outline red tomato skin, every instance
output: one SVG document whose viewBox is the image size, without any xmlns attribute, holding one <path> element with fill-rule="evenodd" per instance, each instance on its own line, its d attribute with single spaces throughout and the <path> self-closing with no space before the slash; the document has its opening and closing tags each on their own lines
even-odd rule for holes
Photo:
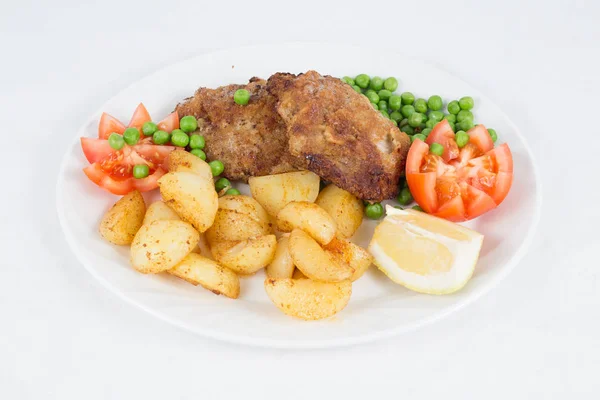
<svg viewBox="0 0 600 400">
<path fill-rule="evenodd" d="M 436 179 L 436 172 L 428 172 L 426 173 L 407 173 L 406 178 L 409 188 L 414 199 L 425 212 L 430 213 L 436 212 L 438 208 L 438 202 L 435 189 Z"/>
<path fill-rule="evenodd" d="M 492 139 L 484 125 L 480 124 L 470 129 L 467 133 L 469 136 L 469 142 L 474 144 L 480 149 L 482 153 L 486 153 L 494 148 L 494 144 Z"/>
<path fill-rule="evenodd" d="M 459 154 L 459 148 L 455 141 L 455 135 L 448 121 L 446 120 L 442 120 L 436 124 L 426 139 L 426 143 L 430 145 L 434 143 L 438 143 L 444 147 L 444 151 L 442 155 L 443 160 L 447 163 L 451 160 L 457 158 Z"/>
<path fill-rule="evenodd" d="M 105 158 L 113 152 L 115 151 L 109 144 L 107 140 L 82 137 L 80 138 L 82 149 L 87 160 L 92 164 L 101 160 Z"/>
<path fill-rule="evenodd" d="M 88 178 L 98 186 L 111 193 L 117 195 L 124 195 L 128 193 L 133 189 L 130 178 L 121 181 L 111 178 L 96 162 L 83 169 L 84 172 Z"/>
<path fill-rule="evenodd" d="M 152 174 L 145 178 L 141 179 L 137 179 L 133 178 L 133 186 L 141 192 L 145 192 L 153 190 L 158 187 L 158 181 L 162 176 L 166 174 L 166 170 L 159 168 Z"/>
<path fill-rule="evenodd" d="M 179 124 L 180 120 L 179 119 L 178 113 L 179 112 L 175 111 L 174 112 L 168 115 L 167 117 L 157 124 L 158 130 L 162 130 L 170 133 L 171 132 L 176 129 L 179 129 Z"/>
<path fill-rule="evenodd" d="M 140 134 L 143 136 L 141 129 L 144 123 L 151 121 L 151 117 L 142 102 L 137 107 L 133 114 L 132 118 L 129 123 L 127 127 L 134 127 L 140 130 Z"/>
<path fill-rule="evenodd" d="M 101 139 L 108 139 L 111 133 L 123 134 L 126 128 L 122 123 L 115 118 L 110 115 L 104 112 L 101 117 L 99 122 L 98 133 L 98 137 Z"/>
<path fill-rule="evenodd" d="M 455 222 L 462 222 L 467 220 L 465 206 L 461 196 L 456 196 L 451 200 L 442 205 L 433 215 L 442 218 Z"/>
<path fill-rule="evenodd" d="M 421 164 L 424 156 L 429 152 L 429 145 L 417 138 L 411 145 L 409 152 L 407 156 L 406 169 L 406 174 L 413 173 L 419 173 Z"/>
</svg>

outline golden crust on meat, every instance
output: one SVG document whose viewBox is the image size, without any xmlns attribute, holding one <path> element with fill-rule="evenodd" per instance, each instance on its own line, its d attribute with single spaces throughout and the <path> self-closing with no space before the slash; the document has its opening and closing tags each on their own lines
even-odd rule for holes
<svg viewBox="0 0 600 400">
<path fill-rule="evenodd" d="M 405 160 L 410 144 L 409 138 L 380 113 L 373 108 L 366 97 L 355 92 L 351 86 L 334 77 L 322 76 L 313 70 L 303 74 L 297 75 L 282 73 L 275 74 L 268 79 L 267 90 L 278 99 L 277 111 L 287 125 L 289 140 L 289 150 L 293 158 L 294 167 L 311 171 L 362 199 L 380 201 L 397 195 L 399 179 L 404 170 Z"/>
<path fill-rule="evenodd" d="M 286 172 L 297 169 L 291 165 L 288 149 L 286 125 L 275 110 L 276 99 L 266 91 L 266 81 L 258 78 L 252 78 L 247 85 L 232 84 L 215 89 L 201 88 L 197 90 L 194 96 L 185 100 L 176 107 L 179 116 L 192 115 L 199 119 L 198 133 L 206 137 L 206 146 L 205 151 L 209 160 L 221 160 L 226 168 L 222 175 L 230 179 L 247 181 L 250 176 L 261 176 Z M 248 104 L 244 106 L 236 104 L 233 97 L 237 89 L 247 89 L 251 96 Z"/>
</svg>

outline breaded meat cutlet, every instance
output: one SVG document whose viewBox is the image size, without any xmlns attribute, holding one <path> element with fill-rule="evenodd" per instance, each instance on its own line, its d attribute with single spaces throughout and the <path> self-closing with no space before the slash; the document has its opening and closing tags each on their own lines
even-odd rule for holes
<svg viewBox="0 0 600 400">
<path fill-rule="evenodd" d="M 295 170 L 290 161 L 287 139 L 287 130 L 285 124 L 275 109 L 276 99 L 266 91 L 266 81 L 258 78 L 252 78 L 247 85 L 234 84 L 213 89 L 199 88 L 194 95 L 176 106 L 179 117 L 191 115 L 197 118 L 199 127 L 197 132 L 206 138 L 205 151 L 209 160 L 221 160 L 225 167 L 223 175 L 232 180 L 241 180 L 245 182 L 252 176 L 260 176 L 281 173 Z M 248 104 L 243 106 L 234 103 L 234 92 L 239 89 L 247 89 L 251 96 Z"/>
<path fill-rule="evenodd" d="M 276 73 L 268 79 L 267 90 L 277 98 L 277 111 L 287 125 L 289 145 L 289 151 L 293 157 L 293 163 L 298 168 L 311 170 L 322 178 L 335 184 L 362 199 L 376 201 L 392 198 L 397 195 L 399 178 L 403 173 L 407 154 L 410 144 L 410 138 L 398 129 L 391 121 L 375 110 L 366 97 L 354 91 L 351 86 L 334 77 L 321 75 L 314 71 L 296 75 L 284 73 Z"/>
</svg>

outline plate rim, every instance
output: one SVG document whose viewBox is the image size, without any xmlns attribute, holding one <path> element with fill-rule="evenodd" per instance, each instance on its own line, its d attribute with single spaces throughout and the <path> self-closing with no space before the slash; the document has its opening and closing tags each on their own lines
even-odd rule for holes
<svg viewBox="0 0 600 400">
<path fill-rule="evenodd" d="M 179 319 L 170 318 L 168 314 L 156 310 L 131 297 L 100 275 L 98 271 L 91 266 L 92 262 L 79 250 L 72 232 L 67 227 L 65 211 L 58 206 L 63 203 L 63 193 L 59 190 L 65 179 L 64 172 L 68 161 L 69 149 L 62 157 L 55 186 L 55 201 L 60 226 L 69 247 L 78 260 L 91 275 L 107 289 L 128 303 L 169 324 L 204 337 L 229 343 L 266 348 L 291 349 L 315 349 L 341 347 L 363 344 L 388 338 L 419 329 L 441 320 L 473 303 L 487 293 L 505 279 L 522 260 L 533 242 L 541 218 L 543 203 L 543 192 L 541 176 L 535 156 L 524 135 L 504 110 L 497 106 L 495 102 L 463 79 L 449 72 L 435 63 L 429 61 L 407 57 L 402 52 L 392 51 L 390 53 L 398 55 L 407 60 L 424 64 L 448 74 L 475 93 L 485 98 L 486 102 L 497 109 L 519 138 L 532 164 L 536 190 L 535 201 L 535 209 L 531 224 L 522 242 L 510 260 L 498 274 L 480 284 L 471 295 L 425 318 L 393 328 L 362 334 L 332 339 L 290 340 L 246 336 L 242 334 L 234 335 L 206 327 L 194 327 Z M 103 103 L 77 131 L 80 135 L 94 116 L 101 114 L 108 104 L 138 82 L 158 74 L 167 69 L 208 56 L 245 50 L 297 46 L 307 46 L 342 47 L 359 51 L 365 47 L 354 45 L 317 42 L 293 41 L 295 42 L 274 43 L 229 47 L 203 53 L 164 66 L 133 81 Z"/>
</svg>

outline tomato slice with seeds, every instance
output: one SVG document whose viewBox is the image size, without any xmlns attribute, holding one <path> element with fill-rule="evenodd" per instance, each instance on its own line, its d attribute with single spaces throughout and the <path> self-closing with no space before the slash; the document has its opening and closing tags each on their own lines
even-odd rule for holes
<svg viewBox="0 0 600 400">
<path fill-rule="evenodd" d="M 443 120 L 436 124 L 433 129 L 427 137 L 426 142 L 429 145 L 437 143 L 443 146 L 444 150 L 442 156 L 445 162 L 447 162 L 455 158 L 459 155 L 459 149 L 455 139 L 455 135 L 448 121 L 447 120 Z"/>
<path fill-rule="evenodd" d="M 445 151 L 442 157 L 429 153 L 429 143 L 416 139 L 409 150 L 406 167 L 406 179 L 414 199 L 422 209 L 429 213 L 445 219 L 457 222 L 469 220 L 485 213 L 496 207 L 505 199 L 511 188 L 513 177 L 513 161 L 509 146 L 505 143 L 495 148 L 487 130 L 483 125 L 479 125 L 468 131 L 470 142 L 459 151 L 454 152 L 454 148 L 458 149 L 451 130 L 452 137 L 440 122 L 430 134 L 426 142 L 443 144 Z M 428 140 L 437 128 L 436 139 Z"/>
</svg>

